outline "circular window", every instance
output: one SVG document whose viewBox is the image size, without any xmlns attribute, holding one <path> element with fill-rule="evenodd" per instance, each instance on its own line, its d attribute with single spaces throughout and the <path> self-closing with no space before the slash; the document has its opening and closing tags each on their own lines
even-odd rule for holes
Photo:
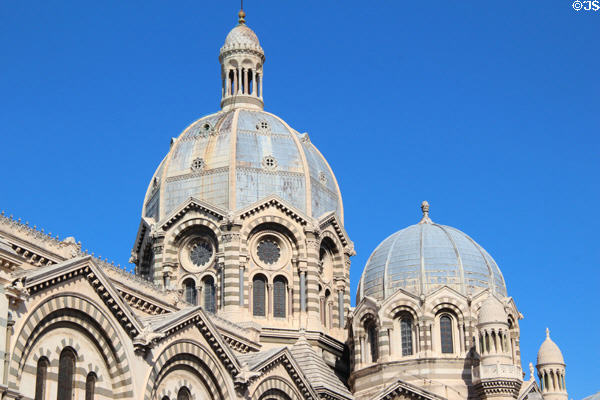
<svg viewBox="0 0 600 400">
<path fill-rule="evenodd" d="M 192 243 L 190 251 L 190 259 L 194 265 L 200 267 L 204 266 L 209 263 L 210 259 L 212 258 L 213 252 L 212 246 L 208 242 L 204 241 L 196 241 Z"/>
<path fill-rule="evenodd" d="M 289 241 L 286 236 L 278 232 L 271 230 L 266 230 L 252 236 L 249 242 L 250 253 L 253 263 L 257 266 L 264 269 L 274 271 L 290 266 L 291 257 L 292 253 Z"/>
<path fill-rule="evenodd" d="M 268 122 L 264 121 L 260 121 L 256 126 L 257 130 L 261 130 L 264 131 L 269 129 L 269 125 Z"/>
<path fill-rule="evenodd" d="M 259 259 L 263 262 L 267 264 L 274 264 L 280 259 L 281 255 L 281 250 L 279 246 L 275 241 L 270 239 L 267 239 L 260 242 L 257 248 L 257 254 Z"/>
<path fill-rule="evenodd" d="M 273 156 L 269 155 L 263 158 L 262 164 L 265 169 L 273 170 L 276 169 L 277 165 L 277 161 Z"/>
<path fill-rule="evenodd" d="M 216 254 L 215 246 L 212 240 L 208 238 L 195 236 L 186 241 L 181 248 L 179 257 L 182 267 L 187 271 L 191 273 L 199 272 L 213 263 Z"/>
<path fill-rule="evenodd" d="M 203 159 L 201 158 L 197 158 L 192 161 L 191 169 L 194 171 L 198 171 L 203 169 L 205 165 L 205 163 Z"/>
</svg>

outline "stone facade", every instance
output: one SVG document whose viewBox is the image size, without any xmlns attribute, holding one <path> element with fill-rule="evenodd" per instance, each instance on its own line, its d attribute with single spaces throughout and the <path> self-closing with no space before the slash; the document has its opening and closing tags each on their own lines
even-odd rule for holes
<svg viewBox="0 0 600 400">
<path fill-rule="evenodd" d="M 502 275 L 490 256 L 463 233 L 431 222 L 428 204 L 423 204 L 423 220 L 378 246 L 365 268 L 355 309 L 350 306 L 349 273 L 354 247 L 344 228 L 343 201 L 333 171 L 305 133 L 299 133 L 278 117 L 264 111 L 263 84 L 264 52 L 254 32 L 245 25 L 245 14 L 241 10 L 238 25 L 228 35 L 219 55 L 222 76 L 221 111 L 197 120 L 178 137 L 152 177 L 144 199 L 142 216 L 131 255 L 134 274 L 86 252 L 74 238 L 61 240 L 3 213 L 0 217 L 0 383 L 2 399 L 60 400 L 123 399 L 165 400 L 234 399 L 432 399 L 567 399 L 564 361 L 559 349 L 548 337 L 540 350 L 537 369 L 543 385 L 539 389 L 531 369 L 529 382 L 523 382 L 519 342 L 519 311 L 506 289 Z M 404 261 L 418 258 L 410 246 L 420 240 L 420 261 L 411 266 Z M 428 246 L 445 253 L 428 255 Z"/>
</svg>

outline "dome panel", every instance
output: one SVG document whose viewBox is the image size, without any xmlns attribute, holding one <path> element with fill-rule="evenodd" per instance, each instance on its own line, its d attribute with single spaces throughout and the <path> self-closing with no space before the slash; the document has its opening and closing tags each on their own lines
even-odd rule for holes
<svg viewBox="0 0 600 400">
<path fill-rule="evenodd" d="M 488 287 L 496 296 L 506 296 L 506 288 L 501 274 L 495 262 L 481 247 L 464 233 L 454 228 L 433 223 L 426 214 L 419 224 L 410 226 L 393 234 L 382 242 L 373 252 L 366 265 L 359 284 L 357 303 L 365 295 L 381 300 L 391 296 L 399 287 L 417 295 L 430 293 L 443 286 L 448 286 L 465 295 L 473 294 Z"/>
<path fill-rule="evenodd" d="M 333 210 L 343 219 L 339 189 L 326 161 L 312 145 L 306 147 L 301 145 L 300 136 L 277 117 L 262 110 L 238 109 L 227 112 L 222 112 L 200 119 L 187 128 L 174 143 L 164 161 L 155 174 L 146 195 L 143 215 L 157 220 L 162 219 L 191 197 L 198 198 L 225 210 L 238 210 L 272 195 L 280 197 L 302 212 L 318 217 Z M 307 199 L 307 180 L 311 186 L 311 198 Z M 230 190 L 233 186 L 234 197 L 230 199 Z M 316 177 L 310 176 L 310 171 L 315 171 Z M 232 177 L 230 171 L 233 167 L 235 171 Z M 323 175 L 319 182 L 319 172 Z"/>
<path fill-rule="evenodd" d="M 389 284 L 389 292 L 394 292 L 396 288 L 401 288 L 408 291 L 414 292 L 418 292 L 420 288 L 419 278 L 421 265 L 420 260 L 421 249 L 420 242 L 420 232 L 417 236 L 413 231 L 417 229 L 416 225 L 415 227 L 409 227 L 399 232 L 395 237 L 393 251 L 389 252 L 388 257 L 387 275 Z"/>
</svg>

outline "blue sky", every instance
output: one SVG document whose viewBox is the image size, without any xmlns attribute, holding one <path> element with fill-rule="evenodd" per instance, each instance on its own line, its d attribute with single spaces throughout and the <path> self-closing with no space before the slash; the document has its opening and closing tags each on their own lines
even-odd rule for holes
<svg viewBox="0 0 600 400">
<path fill-rule="evenodd" d="M 509 290 L 525 318 L 520 322 L 523 366 L 534 360 L 548 325 L 567 362 L 567 389 L 574 400 L 599 391 L 599 319 L 600 253 L 597 234 L 600 160 L 600 78 L 600 11 L 574 11 L 570 1 L 430 2 L 380 1 L 246 1 L 247 22 L 257 33 L 266 52 L 264 87 L 266 108 L 303 133 L 307 130 L 336 173 L 344 199 L 347 229 L 358 253 L 353 259 L 351 278 L 353 296 L 365 260 L 378 243 L 393 232 L 419 221 L 421 200 L 430 201 L 432 220 L 462 229 L 489 251 L 502 269 Z M 0 3 L 0 44 L 2 51 L 0 114 L 2 138 L 0 209 L 63 237 L 74 235 L 87 249 L 126 265 L 139 221 L 144 193 L 152 173 L 169 148 L 169 141 L 195 119 L 218 110 L 220 91 L 218 52 L 228 31 L 236 24 L 237 1 L 162 1 L 94 2 L 5 1 Z"/>
</svg>

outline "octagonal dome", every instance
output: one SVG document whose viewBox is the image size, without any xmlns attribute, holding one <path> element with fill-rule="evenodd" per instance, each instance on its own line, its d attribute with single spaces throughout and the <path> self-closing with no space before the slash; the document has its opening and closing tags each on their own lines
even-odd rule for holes
<svg viewBox="0 0 600 400">
<path fill-rule="evenodd" d="M 162 220 L 191 197 L 202 200 L 226 211 L 239 210 L 274 194 L 305 214 L 317 218 L 328 212 L 335 211 L 343 222 L 343 205 L 337 182 L 326 160 L 310 141 L 307 134 L 300 134 L 275 115 L 259 110 L 236 108 L 229 111 L 221 112 L 201 118 L 185 129 L 172 144 L 169 152 L 157 169 L 146 192 L 143 208 L 143 217 L 152 218 L 156 221 Z"/>
<path fill-rule="evenodd" d="M 428 217 L 428 204 L 423 202 L 424 216 L 421 222 L 396 232 L 384 240 L 373 252 L 367 262 L 359 283 L 357 297 L 357 303 L 366 295 L 379 300 L 385 299 L 401 288 L 416 295 L 426 295 L 443 286 L 448 286 L 465 295 L 470 295 L 488 287 L 496 296 L 506 297 L 506 289 L 503 277 L 495 261 L 485 250 L 466 234 L 455 228 L 434 223 Z"/>
</svg>

